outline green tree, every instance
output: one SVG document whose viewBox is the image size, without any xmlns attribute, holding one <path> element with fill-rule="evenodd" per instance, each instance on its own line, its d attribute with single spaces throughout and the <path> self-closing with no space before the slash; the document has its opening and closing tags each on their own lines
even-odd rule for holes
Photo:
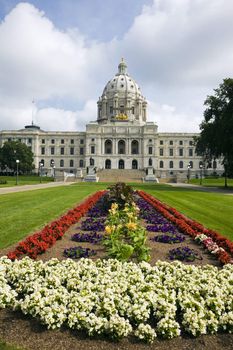
<svg viewBox="0 0 233 350">
<path fill-rule="evenodd" d="M 33 161 L 33 154 L 30 148 L 24 144 L 18 141 L 9 141 L 4 143 L 4 144 L 0 150 L 0 165 L 3 170 L 6 167 L 14 171 L 16 171 L 16 161 L 18 158 L 19 162 L 19 168 L 20 172 L 25 173 L 31 172 L 34 168 Z"/>
<path fill-rule="evenodd" d="M 201 133 L 196 139 L 196 150 L 198 155 L 202 155 L 206 161 L 210 161 L 213 159 L 220 158 L 224 167 L 225 179 L 225 185 L 227 188 L 227 177 L 232 175 L 233 167 L 233 79 L 228 78 L 223 80 L 223 83 L 215 90 L 215 94 L 207 97 L 204 103 L 206 107 L 204 114 L 204 119 L 200 125 Z"/>
</svg>

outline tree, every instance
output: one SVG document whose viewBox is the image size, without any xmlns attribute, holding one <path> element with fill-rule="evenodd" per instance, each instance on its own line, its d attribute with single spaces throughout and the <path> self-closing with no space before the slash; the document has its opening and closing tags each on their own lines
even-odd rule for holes
<svg viewBox="0 0 233 350">
<path fill-rule="evenodd" d="M 2 148 L 0 148 L 0 165 L 1 169 L 5 169 L 7 167 L 12 170 L 16 172 L 16 161 L 18 158 L 19 162 L 19 166 L 20 172 L 26 173 L 31 171 L 34 167 L 33 162 L 33 154 L 30 148 L 26 145 L 18 141 L 7 141 L 9 142 L 5 142 Z"/>
<path fill-rule="evenodd" d="M 223 80 L 223 83 L 215 90 L 215 94 L 207 97 L 204 103 L 206 107 L 204 114 L 204 119 L 200 125 L 201 133 L 195 140 L 196 146 L 196 151 L 198 155 L 202 155 L 207 162 L 211 161 L 213 159 L 220 158 L 224 167 L 225 181 L 225 185 L 227 188 L 227 177 L 232 175 L 233 167 L 233 79 L 229 78 Z"/>
</svg>

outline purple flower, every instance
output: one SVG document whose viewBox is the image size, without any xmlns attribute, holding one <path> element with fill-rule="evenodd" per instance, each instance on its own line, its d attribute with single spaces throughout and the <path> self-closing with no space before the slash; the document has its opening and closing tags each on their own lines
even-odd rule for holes
<svg viewBox="0 0 233 350">
<path fill-rule="evenodd" d="M 176 235 L 159 235 L 152 238 L 151 239 L 152 241 L 166 243 L 170 243 L 170 244 L 183 242 L 185 239 L 185 237 L 184 236 L 179 234 L 174 234 Z"/>
<path fill-rule="evenodd" d="M 71 240 L 73 241 L 80 242 L 87 242 L 95 244 L 100 242 L 102 240 L 103 236 L 95 232 L 91 232 L 93 233 L 76 233 L 72 236 Z"/>
<path fill-rule="evenodd" d="M 199 259 L 201 260 L 202 258 L 195 250 L 191 249 L 188 247 L 180 247 L 170 250 L 168 255 L 170 260 L 174 260 L 187 261 L 194 261 L 195 259 Z"/>
<path fill-rule="evenodd" d="M 92 250 L 89 248 L 84 248 L 80 246 L 76 247 L 67 248 L 63 251 L 63 255 L 68 258 L 74 259 L 83 258 L 81 257 L 88 258 L 90 256 L 95 255 L 96 253 L 96 251 Z"/>
</svg>

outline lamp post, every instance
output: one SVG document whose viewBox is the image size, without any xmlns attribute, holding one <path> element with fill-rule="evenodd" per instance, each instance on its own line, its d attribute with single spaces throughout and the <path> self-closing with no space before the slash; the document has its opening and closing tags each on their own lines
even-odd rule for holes
<svg viewBox="0 0 233 350">
<path fill-rule="evenodd" d="M 18 169 L 19 165 L 19 161 L 17 158 L 16 163 L 16 185 L 18 185 Z"/>
<path fill-rule="evenodd" d="M 42 183 L 42 173 L 43 163 L 41 162 L 39 163 L 40 177 L 40 183 Z"/>
<path fill-rule="evenodd" d="M 187 167 L 188 171 L 187 176 L 187 181 L 189 184 L 190 176 L 190 169 L 191 167 L 190 162 Z"/>
<path fill-rule="evenodd" d="M 201 163 L 199 167 L 200 167 L 200 185 L 202 185 L 202 174 L 203 166 Z"/>
</svg>

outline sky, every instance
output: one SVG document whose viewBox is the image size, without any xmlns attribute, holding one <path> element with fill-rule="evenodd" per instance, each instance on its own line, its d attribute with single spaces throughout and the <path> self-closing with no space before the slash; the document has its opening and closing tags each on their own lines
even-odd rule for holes
<svg viewBox="0 0 233 350">
<path fill-rule="evenodd" d="M 233 78 L 233 1 L 229 0 L 62 0 L 32 0 L 28 2 L 22 2 L 15 0 L 0 0 L 0 130 L 8 130 L 21 129 L 32 121 L 44 130 L 53 131 L 83 131 L 87 123 L 97 119 L 97 101 L 107 82 L 116 74 L 118 64 L 123 56 L 128 66 L 128 73 L 139 85 L 148 102 L 148 121 L 157 122 L 159 132 L 198 132 L 200 123 L 203 119 L 204 103 L 207 95 L 212 95 L 224 78 Z"/>
</svg>

